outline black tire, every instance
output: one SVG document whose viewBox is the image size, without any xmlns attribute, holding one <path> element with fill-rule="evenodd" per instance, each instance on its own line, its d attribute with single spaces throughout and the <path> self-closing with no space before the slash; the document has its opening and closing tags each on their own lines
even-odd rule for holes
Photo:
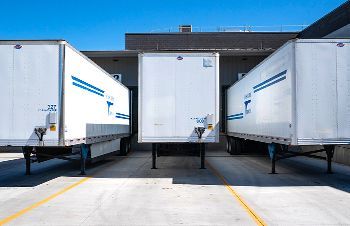
<svg viewBox="0 0 350 226">
<path fill-rule="evenodd" d="M 131 139 L 129 138 L 127 138 L 127 154 L 129 154 L 131 150 Z"/>
<path fill-rule="evenodd" d="M 230 149 L 230 153 L 229 151 L 230 155 L 234 155 L 235 151 L 236 139 L 237 138 L 231 137 L 230 142 L 230 147 L 231 145 Z"/>
<path fill-rule="evenodd" d="M 227 136 L 226 151 L 229 153 L 231 153 L 232 146 L 232 142 L 230 141 L 232 141 L 231 137 Z"/>
<path fill-rule="evenodd" d="M 120 143 L 120 155 L 125 156 L 127 155 L 128 151 L 128 143 L 127 138 L 121 138 Z"/>
<path fill-rule="evenodd" d="M 234 148 L 232 148 L 232 154 L 235 155 L 240 155 L 242 151 L 243 146 L 242 141 L 243 140 L 239 138 L 235 138 L 234 144 Z"/>
</svg>

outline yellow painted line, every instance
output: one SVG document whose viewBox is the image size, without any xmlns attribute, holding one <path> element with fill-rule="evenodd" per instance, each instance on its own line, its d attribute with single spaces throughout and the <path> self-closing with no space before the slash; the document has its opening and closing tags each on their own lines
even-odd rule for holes
<svg viewBox="0 0 350 226">
<path fill-rule="evenodd" d="M 12 215 L 1 220 L 0 221 L 0 226 L 14 220 L 15 219 L 36 208 L 48 202 L 53 199 L 78 186 L 83 183 L 92 178 L 93 177 L 85 177 L 73 184 L 64 188 L 56 193 L 55 193 L 48 197 L 30 206 L 23 209 Z M 130 151 L 128 157 L 131 155 L 132 151 Z M 96 171 L 95 175 L 97 173 Z"/>
<path fill-rule="evenodd" d="M 257 225 L 261 226 L 265 226 L 267 225 L 263 220 L 262 218 L 258 216 L 258 215 L 243 199 L 229 184 L 225 178 L 207 161 L 206 162 L 207 166 L 209 167 L 214 174 L 218 177 L 229 191 L 239 203 L 246 211 L 256 223 Z"/>
<path fill-rule="evenodd" d="M 85 177 L 73 184 L 64 188 L 56 193 L 55 193 L 48 197 L 30 206 L 23 209 L 12 215 L 1 220 L 0 221 L 0 225 L 2 225 L 14 220 L 15 219 L 36 208 L 44 204 L 57 197 L 79 185 L 85 182 L 90 179 L 92 178 L 90 177 Z"/>
</svg>

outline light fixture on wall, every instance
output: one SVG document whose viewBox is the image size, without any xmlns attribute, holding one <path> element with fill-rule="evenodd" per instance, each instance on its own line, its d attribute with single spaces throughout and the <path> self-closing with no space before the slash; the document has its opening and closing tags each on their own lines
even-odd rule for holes
<svg viewBox="0 0 350 226">
<path fill-rule="evenodd" d="M 114 78 L 115 79 L 119 81 L 120 82 L 122 82 L 122 74 L 111 74 Z"/>
</svg>

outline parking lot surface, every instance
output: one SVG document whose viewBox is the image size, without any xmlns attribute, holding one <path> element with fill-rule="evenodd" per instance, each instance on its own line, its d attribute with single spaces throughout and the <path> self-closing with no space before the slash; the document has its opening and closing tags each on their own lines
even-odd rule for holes
<svg viewBox="0 0 350 226">
<path fill-rule="evenodd" d="M 209 151 L 207 158 L 207 169 L 199 169 L 199 157 L 158 157 L 158 169 L 151 169 L 151 153 L 146 151 L 136 151 L 125 157 L 111 156 L 105 161 L 93 164 L 88 169 L 88 175 L 84 176 L 79 175 L 79 164 L 58 160 L 53 160 L 38 164 L 33 164 L 32 175 L 24 176 L 24 160 L 16 153 L 0 153 L 0 223 L 12 225 L 211 225 L 338 225 L 350 224 L 350 167 L 334 164 L 334 174 L 325 174 L 326 162 L 302 157 L 277 162 L 278 175 L 270 175 L 270 160 L 265 156 L 231 156 L 222 151 Z"/>
</svg>

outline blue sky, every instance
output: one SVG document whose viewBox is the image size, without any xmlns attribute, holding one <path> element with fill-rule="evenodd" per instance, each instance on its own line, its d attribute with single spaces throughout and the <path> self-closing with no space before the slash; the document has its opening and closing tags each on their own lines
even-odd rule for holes
<svg viewBox="0 0 350 226">
<path fill-rule="evenodd" d="M 122 1 L 102 0 L 97 1 L 81 0 L 66 0 L 52 1 L 46 0 L 18 1 L 2 0 L 0 11 L 0 39 L 66 39 L 74 46 L 81 50 L 113 50 L 124 49 L 124 33 L 129 32 L 149 32 L 159 29 L 164 32 L 169 28 L 175 28 L 180 24 L 191 24 L 196 27 L 200 27 L 204 30 L 213 30 L 219 26 L 233 26 L 242 25 L 263 26 L 301 24 L 310 24 L 338 6 L 346 0 L 215 0 L 179 0 L 175 1 L 165 0 L 142 0 L 138 1 L 126 0 Z"/>
</svg>

